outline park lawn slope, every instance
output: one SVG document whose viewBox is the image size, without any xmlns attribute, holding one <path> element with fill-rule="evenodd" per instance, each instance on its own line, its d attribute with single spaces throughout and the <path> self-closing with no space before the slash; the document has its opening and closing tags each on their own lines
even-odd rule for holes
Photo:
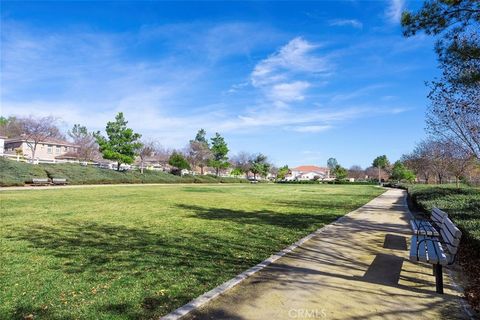
<svg viewBox="0 0 480 320">
<path fill-rule="evenodd" d="M 476 310 L 480 311 L 480 278 L 477 276 L 480 275 L 480 189 L 478 188 L 464 186 L 459 188 L 453 185 L 436 186 L 430 185 L 416 185 L 407 187 L 414 205 L 426 213 L 430 212 L 433 207 L 437 207 L 447 212 L 452 220 L 461 230 L 463 235 L 459 252 L 459 257 L 460 263 L 469 277 L 469 285 L 465 291 L 467 299 Z"/>
<path fill-rule="evenodd" d="M 0 231 L 2 259 L 0 290 L 0 319 L 21 319 L 32 314 L 37 319 L 149 319 L 164 315 L 254 265 L 320 227 L 357 208 L 385 191 L 381 188 L 370 186 L 239 184 L 224 185 L 175 185 L 90 188 L 7 191 L 0 192 L 2 208 L 2 227 Z"/>
<path fill-rule="evenodd" d="M 67 179 L 68 184 L 78 185 L 85 184 L 123 184 L 146 183 L 226 183 L 249 182 L 245 179 L 225 177 L 201 176 L 178 176 L 168 173 L 157 171 L 145 170 L 143 174 L 136 170 L 119 172 L 114 170 L 106 169 L 90 166 L 83 166 L 79 164 L 40 164 L 36 165 L 7 159 L 0 157 L 0 186 L 4 187 L 9 186 L 22 186 L 26 183 L 31 183 L 33 178 L 58 178 Z"/>
</svg>

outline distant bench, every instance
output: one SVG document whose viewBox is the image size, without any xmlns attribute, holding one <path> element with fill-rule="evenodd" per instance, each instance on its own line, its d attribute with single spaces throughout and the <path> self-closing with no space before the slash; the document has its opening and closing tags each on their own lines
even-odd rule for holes
<svg viewBox="0 0 480 320">
<path fill-rule="evenodd" d="M 454 263 L 462 234 L 456 225 L 449 219 L 448 214 L 437 208 L 433 208 L 431 216 L 436 228 L 429 221 L 419 220 L 412 220 L 411 223 L 414 233 L 411 239 L 410 260 L 416 262 L 425 262 L 433 265 L 433 272 L 436 278 L 436 292 L 443 294 L 443 283 L 442 266 L 450 265 Z"/>
<path fill-rule="evenodd" d="M 56 185 L 65 185 L 67 184 L 67 180 L 63 178 L 53 178 L 52 181 L 53 184 Z"/>
<path fill-rule="evenodd" d="M 63 178 L 53 178 L 51 181 L 47 178 L 33 178 L 32 181 L 32 185 L 36 186 L 40 186 L 51 185 L 51 184 L 56 185 L 65 185 L 67 184 L 67 180 Z"/>
<path fill-rule="evenodd" d="M 45 178 L 33 178 L 32 181 L 33 185 L 36 186 L 48 185 L 50 184 L 49 179 Z"/>
</svg>

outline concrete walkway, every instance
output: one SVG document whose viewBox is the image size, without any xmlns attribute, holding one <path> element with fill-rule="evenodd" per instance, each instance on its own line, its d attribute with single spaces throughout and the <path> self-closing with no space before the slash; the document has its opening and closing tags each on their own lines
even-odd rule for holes
<svg viewBox="0 0 480 320">
<path fill-rule="evenodd" d="M 408 225 L 409 215 L 404 201 L 405 193 L 400 190 L 390 190 L 369 203 L 325 228 L 317 235 L 290 253 L 187 316 L 190 319 L 404 319 L 463 319 L 468 318 L 461 307 L 459 293 L 455 291 L 447 274 L 444 275 L 445 295 L 435 294 L 435 285 L 431 265 L 411 263 L 408 259 L 409 242 L 411 231 Z"/>
</svg>

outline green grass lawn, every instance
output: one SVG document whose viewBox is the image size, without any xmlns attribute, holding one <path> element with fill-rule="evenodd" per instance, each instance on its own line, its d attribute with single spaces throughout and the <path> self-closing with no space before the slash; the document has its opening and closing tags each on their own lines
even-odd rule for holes
<svg viewBox="0 0 480 320">
<path fill-rule="evenodd" d="M 193 185 L 106 187 L 94 187 L 69 189 L 0 191 L 1 213 L 0 319 L 21 319 L 31 314 L 37 319 L 138 319 L 153 318 L 167 313 L 220 284 L 311 232 L 369 201 L 384 190 L 371 186 L 322 185 Z"/>
</svg>

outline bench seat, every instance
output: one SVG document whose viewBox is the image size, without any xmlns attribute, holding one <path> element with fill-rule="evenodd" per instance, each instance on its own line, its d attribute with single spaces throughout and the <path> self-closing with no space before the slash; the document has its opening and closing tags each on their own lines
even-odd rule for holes
<svg viewBox="0 0 480 320">
<path fill-rule="evenodd" d="M 62 178 L 53 178 L 52 180 L 53 184 L 58 185 L 62 185 L 67 184 L 67 183 L 66 179 Z"/>
<path fill-rule="evenodd" d="M 414 262 L 418 262 L 419 261 L 434 264 L 447 265 L 448 261 L 447 257 L 442 246 L 439 242 L 439 238 L 434 238 L 422 235 L 414 235 L 411 239 L 410 260 Z"/>
<path fill-rule="evenodd" d="M 439 233 L 435 228 L 429 221 L 423 220 L 410 220 L 410 223 L 414 234 L 419 235 L 423 235 L 439 237 Z"/>
<path fill-rule="evenodd" d="M 32 181 L 33 185 L 47 185 L 49 184 L 49 180 L 45 178 L 33 178 Z"/>
</svg>

